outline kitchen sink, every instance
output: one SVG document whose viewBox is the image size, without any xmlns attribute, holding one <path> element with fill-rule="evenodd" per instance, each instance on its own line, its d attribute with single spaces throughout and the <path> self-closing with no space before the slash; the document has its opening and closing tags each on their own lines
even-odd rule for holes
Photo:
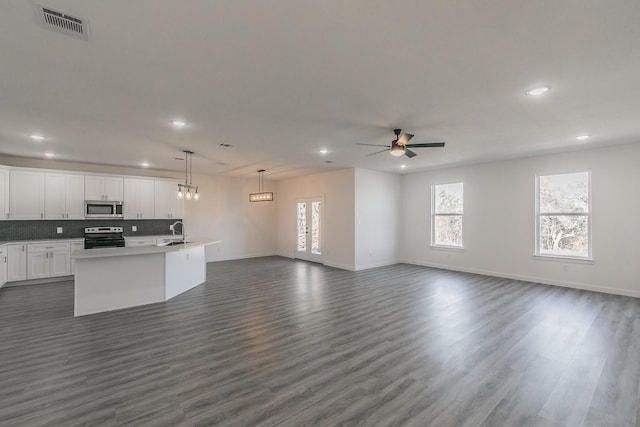
<svg viewBox="0 0 640 427">
<path fill-rule="evenodd" d="M 174 241 L 171 241 L 167 242 L 157 243 L 156 246 L 173 246 L 182 245 L 186 243 L 191 243 L 193 242 Z"/>
</svg>

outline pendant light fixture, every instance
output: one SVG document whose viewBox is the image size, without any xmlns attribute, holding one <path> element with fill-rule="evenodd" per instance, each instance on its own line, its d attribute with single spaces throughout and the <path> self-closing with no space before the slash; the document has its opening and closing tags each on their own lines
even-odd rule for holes
<svg viewBox="0 0 640 427">
<path fill-rule="evenodd" d="M 199 200 L 200 196 L 199 195 L 197 186 L 193 185 L 192 180 L 192 157 L 194 153 L 188 150 L 182 150 L 185 154 L 185 180 L 184 184 L 178 184 L 177 197 L 178 199 L 195 200 Z M 195 192 L 191 193 L 192 188 Z"/>
<path fill-rule="evenodd" d="M 257 171 L 259 174 L 259 193 L 251 193 L 249 196 L 249 201 L 254 202 L 273 201 L 274 199 L 273 192 L 263 192 L 263 175 L 265 171 L 263 168 Z"/>
</svg>

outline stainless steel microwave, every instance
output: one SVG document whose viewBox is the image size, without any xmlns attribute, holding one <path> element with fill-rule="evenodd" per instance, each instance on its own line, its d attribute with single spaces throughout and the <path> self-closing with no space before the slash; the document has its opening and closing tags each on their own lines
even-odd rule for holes
<svg viewBox="0 0 640 427">
<path fill-rule="evenodd" d="M 85 218 L 123 218 L 123 201 L 85 201 Z"/>
</svg>

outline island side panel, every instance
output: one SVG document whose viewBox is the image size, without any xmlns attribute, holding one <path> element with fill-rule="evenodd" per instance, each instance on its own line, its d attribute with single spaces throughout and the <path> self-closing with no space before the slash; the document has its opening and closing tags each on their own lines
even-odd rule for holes
<svg viewBox="0 0 640 427">
<path fill-rule="evenodd" d="M 172 298 L 204 282 L 206 277 L 205 246 L 199 246 L 183 249 L 176 252 L 166 252 L 166 300 Z"/>
<path fill-rule="evenodd" d="M 75 316 L 79 316 L 148 304 L 164 301 L 165 265 L 165 253 L 155 253 L 154 254 L 84 258 L 76 258 L 75 293 Z"/>
</svg>

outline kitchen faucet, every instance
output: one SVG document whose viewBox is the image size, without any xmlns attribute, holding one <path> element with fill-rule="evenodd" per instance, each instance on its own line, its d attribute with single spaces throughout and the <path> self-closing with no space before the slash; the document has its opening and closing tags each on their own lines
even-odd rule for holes
<svg viewBox="0 0 640 427">
<path fill-rule="evenodd" d="M 179 224 L 181 226 L 182 238 L 184 244 L 186 241 L 186 236 L 184 226 L 185 225 L 181 222 L 183 221 L 175 221 L 171 226 L 172 234 L 175 238 L 175 226 Z"/>
</svg>

